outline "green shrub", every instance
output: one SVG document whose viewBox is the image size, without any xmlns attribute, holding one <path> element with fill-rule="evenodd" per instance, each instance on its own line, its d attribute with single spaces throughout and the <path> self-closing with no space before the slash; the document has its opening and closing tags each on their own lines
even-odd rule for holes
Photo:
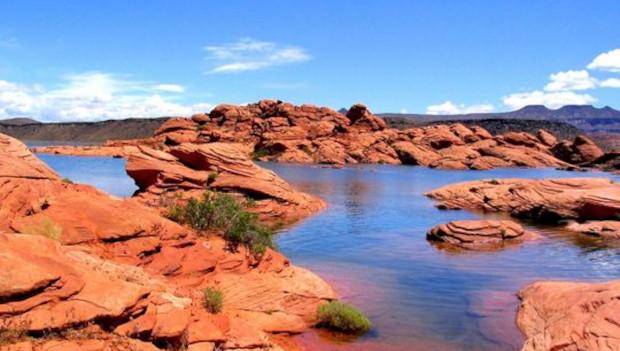
<svg viewBox="0 0 620 351">
<path fill-rule="evenodd" d="M 169 207 L 167 217 L 177 222 L 185 224 L 199 231 L 214 230 L 222 230 L 224 239 L 228 242 L 231 249 L 236 250 L 239 245 L 246 246 L 255 256 L 261 256 L 268 247 L 275 248 L 272 238 L 273 234 L 271 230 L 259 224 L 257 215 L 249 212 L 231 196 L 223 193 L 206 191 L 201 200 L 190 198 L 184 206 L 176 204 Z"/>
<path fill-rule="evenodd" d="M 205 309 L 209 312 L 215 314 L 221 312 L 223 305 L 223 295 L 222 291 L 216 288 L 208 287 L 203 291 L 204 299 L 203 304 Z"/>
<path fill-rule="evenodd" d="M 73 184 L 73 181 L 70 179 L 66 177 L 61 180 L 63 183 L 72 184 Z"/>
<path fill-rule="evenodd" d="M 216 172 L 210 172 L 208 176 L 207 183 L 207 184 L 211 184 L 212 183 L 217 179 L 218 175 L 218 173 Z"/>
<path fill-rule="evenodd" d="M 254 160 L 258 160 L 262 158 L 263 157 L 267 156 L 270 154 L 268 150 L 267 149 L 259 148 L 260 149 L 255 149 L 255 150 L 253 154 L 253 158 Z"/>
<path fill-rule="evenodd" d="M 326 304 L 319 306 L 317 313 L 319 322 L 317 326 L 344 333 L 360 335 L 369 331 L 372 327 L 372 325 L 368 318 L 365 316 L 357 309 L 354 306 L 336 301 L 333 301 Z"/>
</svg>

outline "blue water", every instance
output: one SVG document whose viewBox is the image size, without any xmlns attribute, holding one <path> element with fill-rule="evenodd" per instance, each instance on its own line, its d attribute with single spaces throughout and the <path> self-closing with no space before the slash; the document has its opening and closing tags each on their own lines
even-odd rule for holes
<svg viewBox="0 0 620 351">
<path fill-rule="evenodd" d="M 403 166 L 365 166 L 336 169 L 263 163 L 301 190 L 320 196 L 329 203 L 329 207 L 320 213 L 281 232 L 278 238 L 278 246 L 295 264 L 309 268 L 325 278 L 336 287 L 342 299 L 354 303 L 369 315 L 375 327 L 372 333 L 354 342 L 336 343 L 329 339 L 301 336 L 302 341 L 310 341 L 316 350 L 520 350 L 522 338 L 514 322 L 517 300 L 514 293 L 528 283 L 540 279 L 605 280 L 620 277 L 620 247 L 615 243 L 573 234 L 556 227 L 533 226 L 529 223 L 523 223 L 544 236 L 540 240 L 494 252 L 447 252 L 438 249 L 425 240 L 425 232 L 434 225 L 452 220 L 478 218 L 484 214 L 462 211 L 442 211 L 433 207 L 433 201 L 423 196 L 425 192 L 450 183 L 486 178 L 615 177 L 601 172 L 574 173 L 545 169 L 505 169 L 486 171 L 445 171 Z M 124 161 L 119 159 L 84 157 L 42 156 L 43 160 L 63 175 L 75 181 L 89 183 L 118 196 L 129 196 L 135 189 L 133 183 L 123 172 Z"/>
</svg>

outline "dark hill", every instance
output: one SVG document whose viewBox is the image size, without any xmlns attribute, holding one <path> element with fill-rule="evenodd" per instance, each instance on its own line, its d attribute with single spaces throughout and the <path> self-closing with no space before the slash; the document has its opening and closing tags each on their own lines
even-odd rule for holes
<svg viewBox="0 0 620 351">
<path fill-rule="evenodd" d="M 45 123 L 38 122 L 25 124 L 5 124 L 0 121 L 0 133 L 4 133 L 24 141 L 62 141 L 84 143 L 99 143 L 111 139 L 127 139 L 142 138 L 152 136 L 153 132 L 164 122 L 169 118 L 163 117 L 161 118 L 135 118 L 120 120 L 111 120 L 96 122 Z"/>
<path fill-rule="evenodd" d="M 12 118 L 0 120 L 0 125 L 16 125 L 35 124 L 39 124 L 41 123 L 33 119 L 25 117 L 15 117 L 17 118 Z"/>
</svg>

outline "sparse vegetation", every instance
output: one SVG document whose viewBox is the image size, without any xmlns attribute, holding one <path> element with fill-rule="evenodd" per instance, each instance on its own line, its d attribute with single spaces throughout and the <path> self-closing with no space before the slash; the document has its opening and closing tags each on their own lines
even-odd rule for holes
<svg viewBox="0 0 620 351">
<path fill-rule="evenodd" d="M 203 304 L 205 309 L 209 312 L 215 314 L 221 312 L 223 305 L 223 295 L 222 291 L 216 288 L 208 287 L 203 291 L 204 299 Z"/>
<path fill-rule="evenodd" d="M 22 231 L 23 234 L 36 235 L 41 235 L 49 238 L 55 240 L 59 240 L 62 234 L 62 227 L 58 224 L 52 220 L 48 218 L 42 218 L 39 222 L 25 227 Z"/>
<path fill-rule="evenodd" d="M 372 325 L 368 318 L 354 306 L 336 301 L 333 301 L 326 304 L 319 306 L 317 314 L 319 322 L 317 326 L 348 334 L 360 335 L 369 331 L 372 327 Z"/>
<path fill-rule="evenodd" d="M 216 172 L 210 172 L 208 176 L 207 183 L 208 185 L 212 183 L 217 179 L 218 175 L 218 173 Z"/>
<path fill-rule="evenodd" d="M 267 149 L 259 148 L 254 150 L 253 157 L 254 160 L 259 160 L 264 157 L 269 155 L 270 154 L 268 150 Z"/>
<path fill-rule="evenodd" d="M 245 206 L 239 203 L 230 195 L 218 192 L 206 191 L 200 200 L 194 198 L 190 199 L 183 205 L 175 204 L 169 207 L 167 217 L 179 223 L 185 224 L 199 231 L 216 230 L 222 230 L 224 239 L 228 242 L 230 249 L 235 250 L 241 245 L 249 249 L 255 256 L 260 257 L 268 247 L 275 247 L 272 239 L 273 234 L 271 230 L 259 224 L 256 214 L 248 212 Z"/>
<path fill-rule="evenodd" d="M 72 180 L 66 177 L 61 180 L 64 183 L 70 184 L 74 184 Z"/>
</svg>

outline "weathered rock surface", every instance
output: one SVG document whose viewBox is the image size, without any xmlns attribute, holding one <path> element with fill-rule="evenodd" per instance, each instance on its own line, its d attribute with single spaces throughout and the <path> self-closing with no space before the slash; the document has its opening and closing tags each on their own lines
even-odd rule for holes
<svg viewBox="0 0 620 351">
<path fill-rule="evenodd" d="M 274 333 L 299 333 L 314 324 L 318 305 L 336 297 L 331 287 L 313 273 L 293 265 L 281 254 L 268 249 L 260 262 L 244 248 L 232 253 L 223 239 L 216 235 L 202 236 L 160 216 L 158 210 L 146 206 L 138 199 L 115 199 L 89 186 L 64 183 L 45 165 L 29 153 L 23 145 L 6 137 L 7 142 L 0 144 L 0 155 L 12 163 L 12 171 L 0 175 L 0 306 L 0 350 L 158 350 L 162 347 L 192 350 L 246 349 L 257 350 L 281 350 L 271 338 Z M 224 185 L 238 184 L 234 177 L 250 177 L 245 168 L 238 168 L 238 161 L 227 161 L 225 154 L 218 154 L 218 165 Z M 202 290 L 207 287 L 217 287 L 224 292 L 224 310 L 218 314 L 210 314 L 204 309 Z M 262 176 L 261 181 L 274 183 L 264 192 L 289 201 L 294 194 L 278 194 L 278 179 Z M 193 149 L 183 149 L 179 155 L 201 163 L 202 154 L 196 155 Z M 257 167 L 249 170 L 260 174 L 267 171 Z"/>
<path fill-rule="evenodd" d="M 198 114 L 188 118 L 173 118 L 164 123 L 151 138 L 131 141 L 125 140 L 108 142 L 105 146 L 81 152 L 76 148 L 57 147 L 37 148 L 37 152 L 53 152 L 73 154 L 88 152 L 117 155 L 134 153 L 136 145 L 144 145 L 163 150 L 183 144 L 203 144 L 216 142 L 239 143 L 246 144 L 258 159 L 282 162 L 333 164 L 364 163 L 407 164 L 446 169 L 487 169 L 499 167 L 553 167 L 570 168 L 572 163 L 582 163 L 598 154 L 596 145 L 581 137 L 572 142 L 564 141 L 558 143 L 554 136 L 545 131 L 539 131 L 536 136 L 526 133 L 511 132 L 494 136 L 481 127 L 467 127 L 462 124 L 438 125 L 400 130 L 388 128 L 384 120 L 372 114 L 366 106 L 359 104 L 352 106 L 345 115 L 328 108 L 309 105 L 296 106 L 289 103 L 272 100 L 262 100 L 257 103 L 241 106 L 224 104 L 217 106 L 209 113 Z"/>
<path fill-rule="evenodd" d="M 0 133 L 0 177 L 5 178 L 47 179 L 58 180 L 59 176 L 31 153 L 26 146 L 20 141 Z"/>
<path fill-rule="evenodd" d="M 505 220 L 464 220 L 460 221 L 454 221 L 436 226 L 431 229 L 427 232 L 427 240 L 438 243 L 446 244 L 453 247 L 476 250 L 480 250 L 500 248 L 509 244 L 535 239 L 537 235 L 531 232 L 526 231 L 521 225 L 513 221 Z"/>
<path fill-rule="evenodd" d="M 527 179 L 505 179 L 474 181 L 449 185 L 432 191 L 426 195 L 438 201 L 438 207 L 450 209 L 475 209 L 493 212 L 506 212 L 518 217 L 527 217 L 547 221 L 556 221 L 560 219 L 596 220 L 613 219 L 620 211 L 620 185 L 604 178 L 568 178 L 539 180 Z"/>
<path fill-rule="evenodd" d="M 131 155 L 126 166 L 127 173 L 133 178 L 140 189 L 140 197 L 155 207 L 161 206 L 162 200 L 173 196 L 178 193 L 187 196 L 201 196 L 205 189 L 236 193 L 256 200 L 252 210 L 271 220 L 284 221 L 296 220 L 314 213 L 326 205 L 322 200 L 296 190 L 270 170 L 259 167 L 250 160 L 247 148 L 240 144 L 228 143 L 219 143 L 197 144 L 184 143 L 170 148 L 166 152 L 140 146 L 141 152 Z"/>
<path fill-rule="evenodd" d="M 128 158 L 133 153 L 138 151 L 137 146 L 133 145 L 125 145 L 121 146 L 111 145 L 103 145 L 99 146 L 47 146 L 33 147 L 31 152 L 45 154 L 67 155 L 80 156 L 99 156 L 121 158 Z"/>
<path fill-rule="evenodd" d="M 573 222 L 567 225 L 566 229 L 576 232 L 588 235 L 606 238 L 616 239 L 620 239 L 620 221 L 605 220 L 601 221 L 587 221 L 583 223 Z"/>
<path fill-rule="evenodd" d="M 519 292 L 519 297 L 521 301 L 517 318 L 518 326 L 525 335 L 527 339 L 522 351 L 574 350 L 603 351 L 620 350 L 620 313 L 620 281 L 611 281 L 606 283 L 545 282 L 538 282 L 528 286 Z"/>
</svg>

